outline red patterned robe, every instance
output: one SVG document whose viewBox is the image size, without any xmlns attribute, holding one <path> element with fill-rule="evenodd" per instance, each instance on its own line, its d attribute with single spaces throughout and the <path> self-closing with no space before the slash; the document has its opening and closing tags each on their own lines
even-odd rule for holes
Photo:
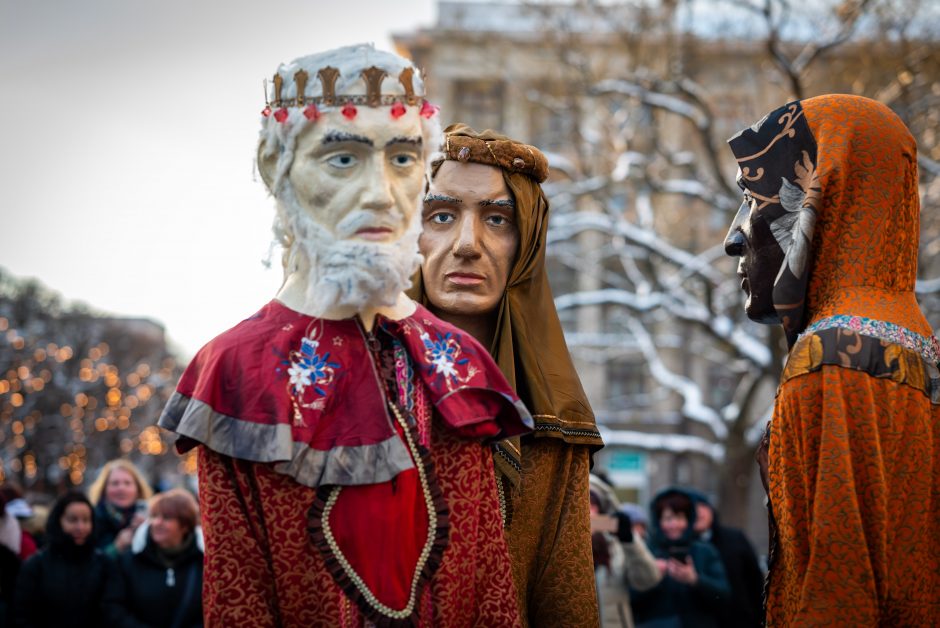
<svg viewBox="0 0 940 628">
<path fill-rule="evenodd" d="M 532 421 L 486 352 L 473 339 L 419 307 L 412 316 L 396 321 L 378 317 L 371 334 L 355 319 L 332 321 L 302 315 L 273 300 L 255 315 L 210 342 L 193 358 L 159 424 L 180 434 L 180 449 L 199 445 L 199 487 L 206 550 L 204 606 L 208 626 L 359 626 L 365 624 L 435 626 L 518 626 L 519 621 L 490 450 L 482 441 L 524 433 Z"/>
</svg>

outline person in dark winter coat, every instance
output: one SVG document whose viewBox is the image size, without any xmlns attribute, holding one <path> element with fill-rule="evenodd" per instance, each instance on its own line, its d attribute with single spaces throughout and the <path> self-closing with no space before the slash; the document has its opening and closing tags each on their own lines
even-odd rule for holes
<svg viewBox="0 0 940 628">
<path fill-rule="evenodd" d="M 719 614 L 719 625 L 723 628 L 759 628 L 762 624 L 763 611 L 762 607 L 763 577 L 755 551 L 743 532 L 739 529 L 722 525 L 717 512 L 704 494 L 690 491 L 696 508 L 696 519 L 694 529 L 699 539 L 714 546 L 720 554 L 731 589 L 731 603 L 721 606 Z"/>
<path fill-rule="evenodd" d="M 109 558 L 95 548 L 93 541 L 94 526 L 93 511 L 90 501 L 81 493 L 71 492 L 57 500 L 50 514 L 47 527 L 47 546 L 27 560 L 21 568 L 15 591 L 13 614 L 13 625 L 19 627 L 50 627 L 68 626 L 72 628 L 103 626 L 101 602 L 105 586 L 113 567 Z"/>
<path fill-rule="evenodd" d="M 663 581 L 648 591 L 631 591 L 631 600 L 637 628 L 719 628 L 719 608 L 730 601 L 730 587 L 718 551 L 709 544 L 696 540 L 694 533 L 695 509 L 693 500 L 689 493 L 679 488 L 669 488 L 656 495 L 651 506 L 651 525 L 648 545 L 664 575 Z"/>
<path fill-rule="evenodd" d="M 181 489 L 174 489 L 153 497 L 151 502 L 149 519 L 137 529 L 130 548 L 118 556 L 117 567 L 106 592 L 104 605 L 108 625 L 117 628 L 187 628 L 202 626 L 202 605 L 201 600 L 203 553 L 202 533 L 198 526 L 198 507 L 192 495 Z"/>
</svg>

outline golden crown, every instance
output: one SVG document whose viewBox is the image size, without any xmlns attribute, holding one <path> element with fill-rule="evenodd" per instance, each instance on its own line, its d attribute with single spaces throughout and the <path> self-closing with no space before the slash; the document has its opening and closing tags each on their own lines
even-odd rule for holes
<svg viewBox="0 0 940 628">
<path fill-rule="evenodd" d="M 268 100 L 267 80 L 265 83 L 265 98 L 266 106 L 262 113 L 266 117 L 272 115 L 272 108 L 278 108 L 273 113 L 276 120 L 281 123 L 288 118 L 287 107 L 305 107 L 304 113 L 308 119 L 314 120 L 320 116 L 317 105 L 328 106 L 343 106 L 343 114 L 349 118 L 355 117 L 355 105 L 372 107 L 391 106 L 393 117 L 399 117 L 405 113 L 404 104 L 415 106 L 422 101 L 421 115 L 427 117 L 434 115 L 438 109 L 423 99 L 423 95 L 416 94 L 413 81 L 415 69 L 408 66 L 399 73 L 398 80 L 404 90 L 404 94 L 382 94 L 382 83 L 389 73 L 375 65 L 361 71 L 360 74 L 366 86 L 366 94 L 336 94 L 336 84 L 341 72 L 336 68 L 327 65 L 318 71 L 316 77 L 321 82 L 322 96 L 307 96 L 305 92 L 310 78 L 308 72 L 302 69 L 294 73 L 292 78 L 296 87 L 296 97 L 284 98 L 285 78 L 278 73 L 273 76 L 273 99 Z"/>
</svg>

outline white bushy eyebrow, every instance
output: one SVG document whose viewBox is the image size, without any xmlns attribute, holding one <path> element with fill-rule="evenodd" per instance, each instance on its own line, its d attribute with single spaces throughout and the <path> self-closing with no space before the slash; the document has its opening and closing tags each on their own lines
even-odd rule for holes
<svg viewBox="0 0 940 628">
<path fill-rule="evenodd" d="M 426 203 L 438 201 L 440 202 L 459 203 L 457 204 L 464 202 L 460 199 L 449 196 L 440 194 L 429 194 L 425 196 L 424 201 Z"/>
</svg>

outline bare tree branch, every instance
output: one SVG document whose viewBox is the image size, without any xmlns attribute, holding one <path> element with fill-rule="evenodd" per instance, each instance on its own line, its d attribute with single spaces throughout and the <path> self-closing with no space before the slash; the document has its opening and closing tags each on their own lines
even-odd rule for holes
<svg viewBox="0 0 940 628">
<path fill-rule="evenodd" d="M 701 388 L 693 381 L 677 374 L 668 369 L 663 362 L 650 335 L 642 324 L 637 319 L 630 317 L 628 323 L 631 333 L 636 340 L 654 379 L 661 385 L 679 394 L 683 398 L 682 414 L 692 420 L 706 425 L 719 440 L 727 436 L 728 430 L 720 414 L 703 402 Z"/>
<path fill-rule="evenodd" d="M 666 451 L 676 453 L 698 453 L 720 463 L 725 457 L 725 448 L 722 444 L 713 442 L 700 437 L 682 434 L 670 434 L 641 432 L 629 430 L 613 430 L 600 426 L 599 430 L 604 441 L 607 446 L 631 447 L 649 451 Z"/>
</svg>

